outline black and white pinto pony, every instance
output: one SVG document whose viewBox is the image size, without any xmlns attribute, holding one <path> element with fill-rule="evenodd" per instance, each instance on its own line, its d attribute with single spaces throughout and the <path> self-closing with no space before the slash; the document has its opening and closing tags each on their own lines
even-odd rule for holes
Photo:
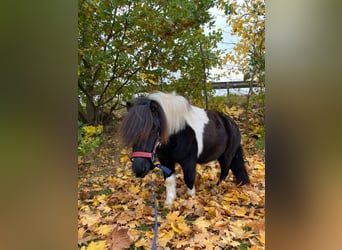
<svg viewBox="0 0 342 250">
<path fill-rule="evenodd" d="M 243 185 L 249 183 L 249 179 L 243 159 L 243 153 L 240 141 L 241 141 L 240 131 L 237 125 L 231 118 L 224 114 L 216 111 L 202 109 L 191 105 L 184 97 L 174 94 L 159 92 L 155 92 L 143 98 L 137 98 L 133 103 L 127 102 L 128 113 L 124 118 L 120 130 L 121 136 L 125 145 L 133 147 L 131 158 L 133 162 L 133 170 L 136 176 L 143 178 L 153 168 L 156 154 L 161 164 L 170 170 L 170 174 L 164 174 L 166 190 L 166 205 L 172 204 L 176 196 L 176 186 L 175 163 L 179 163 L 183 169 L 184 179 L 188 189 L 188 194 L 195 195 L 195 188 L 196 164 L 203 164 L 217 159 L 221 168 L 220 177 L 217 185 L 226 178 L 231 169 L 238 185 Z"/>
</svg>

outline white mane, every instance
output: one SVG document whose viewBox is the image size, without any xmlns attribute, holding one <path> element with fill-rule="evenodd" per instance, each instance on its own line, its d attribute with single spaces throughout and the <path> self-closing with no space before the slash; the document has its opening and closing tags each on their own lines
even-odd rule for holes
<svg viewBox="0 0 342 250">
<path fill-rule="evenodd" d="M 194 130 L 197 142 L 198 148 L 198 156 L 200 155 L 203 149 L 203 133 L 205 125 L 209 121 L 208 117 L 206 113 L 203 109 L 190 105 L 187 99 L 182 96 L 176 95 L 176 93 L 171 93 L 155 92 L 147 97 L 159 103 L 164 111 L 166 117 L 169 130 L 169 135 L 175 134 L 185 128 L 186 124 L 187 124 Z"/>
<path fill-rule="evenodd" d="M 189 102 L 182 96 L 176 95 L 174 92 L 172 93 L 155 92 L 155 93 L 149 95 L 148 98 L 153 100 L 159 103 L 164 111 L 166 117 L 170 135 L 176 133 L 184 128 L 186 124 L 185 115 L 191 111 L 191 107 Z"/>
</svg>

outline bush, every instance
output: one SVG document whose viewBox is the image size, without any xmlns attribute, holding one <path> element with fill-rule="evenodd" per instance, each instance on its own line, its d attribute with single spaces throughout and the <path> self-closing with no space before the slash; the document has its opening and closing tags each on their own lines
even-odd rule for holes
<svg viewBox="0 0 342 250">
<path fill-rule="evenodd" d="M 87 126 L 83 124 L 83 123 L 79 121 L 78 124 L 78 155 L 84 155 L 86 154 L 94 151 L 94 149 L 98 147 L 102 141 L 101 134 L 103 130 L 103 126 L 102 125 L 94 126 Z"/>
</svg>

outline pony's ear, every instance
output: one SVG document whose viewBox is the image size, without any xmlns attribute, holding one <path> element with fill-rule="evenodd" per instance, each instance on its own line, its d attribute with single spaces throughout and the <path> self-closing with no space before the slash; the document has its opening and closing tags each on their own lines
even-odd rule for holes
<svg viewBox="0 0 342 250">
<path fill-rule="evenodd" d="M 150 104 L 150 108 L 152 112 L 156 112 L 158 110 L 159 106 L 159 105 L 156 101 L 152 100 L 151 100 Z"/>
<path fill-rule="evenodd" d="M 126 109 L 129 110 L 134 104 L 128 101 L 126 104 Z"/>
</svg>

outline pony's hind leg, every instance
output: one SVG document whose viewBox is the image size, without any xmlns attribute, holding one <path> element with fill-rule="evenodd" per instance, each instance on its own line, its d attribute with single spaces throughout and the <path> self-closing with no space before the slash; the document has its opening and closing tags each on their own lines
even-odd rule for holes
<svg viewBox="0 0 342 250">
<path fill-rule="evenodd" d="M 243 151 L 241 145 L 240 145 L 237 150 L 232 160 L 231 165 L 230 167 L 236 179 L 236 183 L 239 185 L 242 185 L 250 183 L 249 177 L 247 172 L 245 164 L 243 158 Z"/>
<path fill-rule="evenodd" d="M 237 184 L 242 185 L 250 183 L 249 177 L 247 172 L 243 158 L 243 154 L 241 144 L 237 149 L 234 155 L 225 153 L 223 155 L 222 154 L 218 160 L 220 164 L 221 168 L 221 172 L 219 181 L 218 181 L 217 185 L 219 185 L 221 181 L 225 179 L 228 175 L 230 169 L 232 170 L 234 177 L 235 175 L 236 182 Z"/>
<path fill-rule="evenodd" d="M 221 169 L 219 181 L 217 182 L 217 186 L 218 185 L 228 176 L 232 160 L 233 157 L 225 152 L 225 153 L 221 155 L 218 159 L 220 166 Z"/>
</svg>

